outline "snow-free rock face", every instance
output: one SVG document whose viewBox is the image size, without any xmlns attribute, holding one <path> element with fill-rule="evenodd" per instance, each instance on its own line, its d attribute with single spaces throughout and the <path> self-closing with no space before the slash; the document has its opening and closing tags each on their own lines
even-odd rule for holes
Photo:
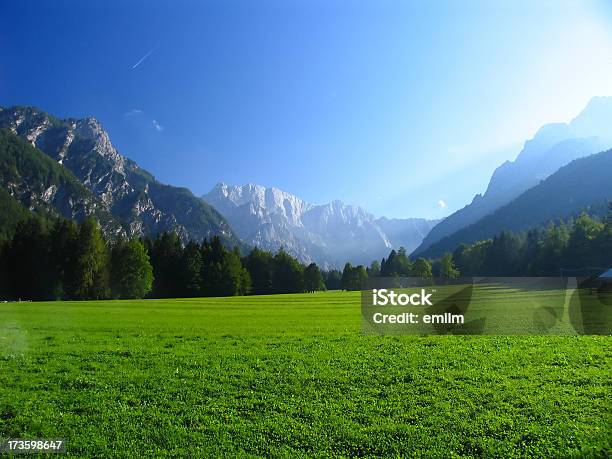
<svg viewBox="0 0 612 459">
<path fill-rule="evenodd" d="M 291 194 L 276 188 L 266 188 L 260 185 L 250 184 L 239 186 L 232 186 L 220 183 L 202 198 L 221 212 L 241 238 L 248 244 L 274 251 L 283 248 L 306 263 L 314 261 L 326 268 L 338 268 L 348 261 L 355 264 L 364 264 L 388 255 L 391 249 L 406 245 L 407 250 L 411 250 L 419 244 L 428 226 L 426 219 L 418 232 L 411 232 L 412 219 L 394 221 L 399 228 L 403 221 L 406 231 L 395 232 L 393 242 L 381 227 L 378 220 L 362 208 L 343 204 L 340 200 L 323 205 L 313 205 Z M 429 222 L 429 229 L 435 223 Z"/>
<path fill-rule="evenodd" d="M 526 141 L 522 150 L 514 161 L 506 161 L 494 171 L 486 191 L 483 195 L 476 195 L 472 202 L 446 218 L 432 229 L 414 253 L 423 254 L 428 247 L 486 216 L 491 214 L 501 207 L 509 203 L 527 190 L 535 186 L 565 165 L 576 159 L 597 153 L 612 147 L 612 97 L 594 97 L 582 112 L 569 123 L 555 123 L 542 126 L 532 139 Z"/>
<path fill-rule="evenodd" d="M 104 232 L 109 235 L 125 234 L 125 230 L 119 221 L 112 216 L 101 199 L 88 189 L 68 170 L 31 145 L 30 141 L 20 137 L 7 129 L 0 129 L 0 195 L 4 195 L 3 205 L 7 205 L 7 194 L 28 210 L 48 216 L 61 216 L 79 221 L 90 215 L 97 217 Z"/>
<path fill-rule="evenodd" d="M 108 134 L 95 118 L 61 120 L 32 107 L 0 108 L 0 128 L 6 128 L 27 141 L 72 172 L 84 186 L 98 196 L 109 212 L 122 222 L 128 235 L 154 235 L 164 231 L 175 231 L 184 239 L 194 239 L 199 240 L 217 235 L 230 244 L 239 242 L 227 222 L 217 211 L 185 189 L 161 184 L 152 175 L 118 152 L 112 144 Z"/>
<path fill-rule="evenodd" d="M 218 210 L 223 213 L 248 204 L 251 212 L 260 212 L 265 210 L 270 215 L 278 215 L 291 224 L 299 226 L 301 217 L 303 213 L 311 209 L 313 206 L 290 194 L 276 188 L 266 188 L 260 185 L 254 184 L 249 184 L 241 186 L 230 186 L 220 183 L 208 194 L 206 200 Z"/>
</svg>

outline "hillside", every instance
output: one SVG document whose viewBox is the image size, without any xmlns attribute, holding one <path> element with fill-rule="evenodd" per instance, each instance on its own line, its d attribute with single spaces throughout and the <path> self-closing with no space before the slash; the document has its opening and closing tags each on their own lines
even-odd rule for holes
<svg viewBox="0 0 612 459">
<path fill-rule="evenodd" d="M 10 195 L 7 191 L 0 187 L 0 242 L 9 238 L 12 236 L 18 223 L 26 219 L 30 215 L 30 211 Z"/>
<path fill-rule="evenodd" d="M 509 203 L 523 192 L 536 185 L 542 180 L 573 160 L 606 150 L 612 146 L 612 97 L 594 97 L 582 112 L 569 123 L 554 123 L 543 126 L 531 140 L 526 141 L 522 150 L 514 161 L 507 161 L 497 168 L 493 173 L 485 193 L 476 195 L 471 203 L 450 215 L 433 228 L 414 252 L 414 255 L 428 253 L 427 248 L 446 237 L 490 214 L 502 206 Z"/>
<path fill-rule="evenodd" d="M 534 187 L 525 192 L 510 203 L 500 208 L 491 214 L 437 242 L 419 254 L 426 257 L 435 257 L 447 252 L 452 252 L 460 243 L 471 243 L 489 238 L 504 230 L 519 231 L 554 220 L 568 218 L 590 207 L 606 209 L 606 201 L 612 200 L 612 149 L 591 156 L 575 160 L 563 167 Z"/>
<path fill-rule="evenodd" d="M 0 221 L 2 231 L 7 232 L 29 210 L 48 215 L 59 215 L 78 221 L 89 215 L 94 215 L 100 222 L 105 232 L 111 235 L 125 232 L 121 224 L 106 208 L 100 198 L 83 186 L 72 173 L 24 140 L 5 129 L 0 129 L 0 184 L 2 191 L 0 195 L 2 206 Z"/>
<path fill-rule="evenodd" d="M 108 135 L 99 122 L 93 118 L 61 120 L 33 107 L 11 107 L 0 110 L 0 128 L 6 128 L 42 151 L 50 158 L 72 172 L 81 184 L 98 197 L 104 208 L 125 224 L 127 233 L 131 235 L 153 235 L 165 231 L 176 231 L 183 240 L 192 239 L 200 240 L 217 235 L 230 245 L 240 243 L 224 218 L 212 207 L 196 197 L 187 189 L 161 184 L 148 172 L 142 169 L 134 162 L 119 154 L 112 144 Z M 73 209 L 64 209 L 67 213 Z"/>
</svg>

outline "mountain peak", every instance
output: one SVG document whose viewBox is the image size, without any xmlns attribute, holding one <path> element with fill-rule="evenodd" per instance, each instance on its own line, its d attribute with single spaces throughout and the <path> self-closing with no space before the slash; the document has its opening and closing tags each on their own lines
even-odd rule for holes
<svg viewBox="0 0 612 459">
<path fill-rule="evenodd" d="M 583 112 L 592 110 L 596 110 L 602 107 L 606 107 L 609 108 L 612 104 L 612 96 L 595 96 L 590 99 L 585 108 Z"/>
<path fill-rule="evenodd" d="M 268 214 L 282 214 L 294 224 L 298 224 L 299 218 L 304 211 L 312 207 L 312 205 L 287 192 L 274 187 L 268 188 L 255 183 L 249 183 L 242 185 L 228 185 L 224 183 L 219 183 L 211 191 L 201 198 L 216 208 L 223 214 L 231 213 L 235 209 L 247 205 L 255 213 L 254 209 L 263 210 Z"/>
<path fill-rule="evenodd" d="M 482 197 L 475 197 L 472 203 L 450 215 L 430 232 L 415 253 L 422 253 L 428 247 L 444 238 L 472 224 L 514 200 L 525 191 L 537 185 L 544 179 L 574 160 L 606 150 L 612 146 L 612 97 L 594 97 L 580 113 L 569 123 L 554 123 L 543 125 L 532 139 L 526 141 L 515 161 L 506 161 L 493 172 L 486 191 Z"/>
<path fill-rule="evenodd" d="M 569 125 L 572 131 L 573 136 L 578 137 L 589 137 L 596 136 L 607 139 L 612 139 L 612 97 L 606 96 L 598 96 L 591 99 L 583 110 L 571 121 Z"/>
<path fill-rule="evenodd" d="M 348 260 L 356 264 L 369 262 L 387 255 L 393 245 L 415 248 L 435 222 L 423 220 L 416 223 L 410 219 L 379 222 L 363 208 L 345 204 L 337 199 L 322 205 L 313 205 L 292 194 L 278 188 L 249 183 L 244 185 L 232 185 L 218 184 L 201 198 L 220 211 L 244 241 L 267 250 L 275 251 L 282 247 L 305 263 L 315 261 L 325 268 L 340 267 Z M 380 226 L 385 225 L 389 232 L 389 237 Z"/>
<path fill-rule="evenodd" d="M 61 165 L 72 172 L 86 188 L 97 196 L 106 210 L 125 223 L 129 233 L 137 235 L 154 235 L 163 231 L 175 231 L 183 240 L 192 239 L 199 240 L 217 235 L 226 241 L 238 242 L 225 220 L 216 211 L 184 189 L 161 184 L 152 175 L 140 168 L 132 161 L 120 155 L 111 142 L 101 123 L 94 117 L 58 119 L 34 107 L 15 106 L 0 111 L 0 127 L 7 128 L 14 134 L 24 139 Z"/>
</svg>

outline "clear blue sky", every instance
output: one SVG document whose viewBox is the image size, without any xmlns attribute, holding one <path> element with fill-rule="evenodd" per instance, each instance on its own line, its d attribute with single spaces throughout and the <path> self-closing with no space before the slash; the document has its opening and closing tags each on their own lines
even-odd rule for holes
<svg viewBox="0 0 612 459">
<path fill-rule="evenodd" d="M 318 204 L 337 198 L 365 207 L 376 215 L 440 217 L 468 203 L 475 193 L 484 191 L 492 170 L 505 159 L 514 159 L 522 142 L 546 122 L 571 120 L 593 95 L 612 95 L 612 7 L 605 1 L 392 1 L 222 1 L 60 2 L 3 2 L 0 6 L 0 105 L 32 104 L 61 117 L 93 115 L 103 123 L 116 147 L 167 184 L 186 186 L 200 196 L 221 180 L 232 185 L 250 182 L 279 187 Z"/>
</svg>

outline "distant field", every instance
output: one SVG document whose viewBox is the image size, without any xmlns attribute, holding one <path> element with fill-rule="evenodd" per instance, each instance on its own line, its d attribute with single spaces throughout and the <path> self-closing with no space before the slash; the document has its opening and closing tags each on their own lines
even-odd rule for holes
<svg viewBox="0 0 612 459">
<path fill-rule="evenodd" d="M 0 304 L 0 437 L 66 438 L 68 452 L 75 456 L 283 456 L 416 456 L 439 457 L 481 456 L 604 457 L 612 453 L 611 337 L 369 336 L 360 335 L 359 293 L 333 293 L 200 299 Z"/>
</svg>

